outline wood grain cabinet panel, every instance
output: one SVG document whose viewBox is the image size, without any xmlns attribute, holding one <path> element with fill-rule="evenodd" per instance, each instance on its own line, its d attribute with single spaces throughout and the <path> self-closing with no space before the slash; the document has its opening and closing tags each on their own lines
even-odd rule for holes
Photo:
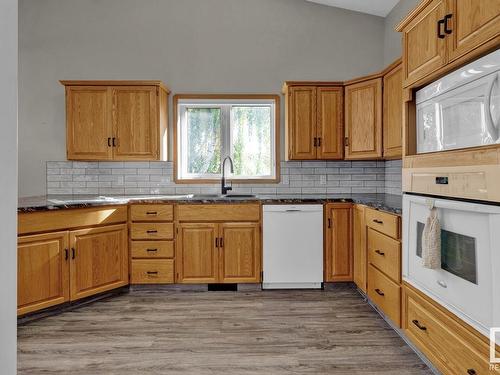
<svg viewBox="0 0 500 375">
<path fill-rule="evenodd" d="M 377 269 L 371 264 L 368 265 L 368 296 L 399 328 L 401 325 L 401 289 L 400 285 L 394 282 Z"/>
<path fill-rule="evenodd" d="M 384 158 L 389 159 L 401 158 L 402 154 L 402 140 L 403 118 L 403 86 L 402 67 L 400 63 L 383 77 L 383 140 L 384 150 L 383 152 Z"/>
<path fill-rule="evenodd" d="M 167 160 L 167 132 L 168 110 L 167 103 L 169 91 L 160 81 L 60 81 L 66 88 L 67 156 L 69 160 Z"/>
<path fill-rule="evenodd" d="M 343 136 L 344 132 L 343 127 L 343 89 L 340 87 L 319 87 L 317 90 L 317 158 L 322 160 L 333 159 L 343 159 Z"/>
<path fill-rule="evenodd" d="M 128 284 L 128 253 L 127 224 L 116 225 L 97 228 L 84 229 L 70 232 L 71 260 L 70 265 L 71 287 L 71 300 L 75 300 L 126 285 Z"/>
<path fill-rule="evenodd" d="M 369 228 L 367 234 L 367 244 L 368 258 L 369 262 L 395 282 L 400 284 L 401 280 L 401 243 L 394 239 Z"/>
<path fill-rule="evenodd" d="M 260 247 L 259 224 L 255 223 L 222 223 L 220 227 L 219 235 L 221 240 L 219 245 L 221 254 L 220 261 L 220 282 L 225 283 L 256 283 L 260 282 Z"/>
<path fill-rule="evenodd" d="M 157 204 L 135 204 L 130 206 L 130 221 L 173 221 L 173 205 Z"/>
<path fill-rule="evenodd" d="M 77 87 L 67 86 L 66 91 L 67 139 L 67 156 L 68 160 L 109 160 L 113 159 L 113 150 L 110 146 L 112 137 L 112 128 L 110 114 L 111 105 L 109 92 L 106 87 L 76 86 Z"/>
<path fill-rule="evenodd" d="M 403 67 L 405 87 L 415 82 L 433 72 L 446 64 L 447 57 L 446 50 L 446 42 L 443 25 L 440 26 L 442 38 L 438 37 L 438 22 L 444 18 L 446 14 L 446 0 L 434 0 L 427 5 L 403 30 Z"/>
<path fill-rule="evenodd" d="M 63 303 L 69 300 L 70 295 L 69 284 L 69 241 L 68 232 L 56 232 L 45 234 L 18 237 L 18 241 L 17 284 L 18 308 L 17 313 L 20 315 Z"/>
<path fill-rule="evenodd" d="M 361 205 L 353 205 L 353 257 L 354 269 L 353 278 L 355 283 L 359 289 L 366 293 L 367 279 L 367 249 L 366 245 L 367 229 L 365 219 L 365 206 Z"/>
<path fill-rule="evenodd" d="M 157 88 L 150 86 L 120 86 L 111 88 L 113 105 L 112 116 L 113 133 L 115 138 L 114 159 L 121 160 L 154 160 L 159 158 L 158 138 L 159 128 L 157 125 Z"/>
<path fill-rule="evenodd" d="M 315 142 L 316 136 L 316 88 L 308 86 L 301 87 L 297 86 L 289 89 L 290 100 L 289 111 L 287 119 L 289 123 L 288 132 L 288 139 L 289 145 L 288 154 L 290 160 L 313 160 L 317 158 Z"/>
<path fill-rule="evenodd" d="M 382 157 L 382 78 L 373 79 L 345 86 L 345 159 L 376 159 Z"/>
<path fill-rule="evenodd" d="M 325 248 L 325 282 L 346 281 L 353 281 L 353 258 L 351 237 L 352 213 L 352 205 L 349 203 L 335 203 L 326 205 L 326 216 L 325 231 L 326 237 Z"/>
<path fill-rule="evenodd" d="M 130 252 L 132 258 L 145 258 L 149 259 L 162 258 L 173 258 L 175 253 L 174 246 L 174 241 L 150 241 L 152 240 L 144 241 L 139 241 L 130 241 Z"/>
<path fill-rule="evenodd" d="M 165 240 L 174 239 L 174 228 L 173 223 L 159 223 L 155 222 L 147 223 L 137 223 L 135 222 L 130 224 L 130 238 L 133 240 L 159 240 L 157 239 Z"/>
<path fill-rule="evenodd" d="M 447 41 L 448 45 L 449 61 L 452 61 L 459 57 L 466 54 L 472 50 L 500 34 L 500 0 L 448 0 L 448 14 L 452 16 L 449 21 L 451 32 L 450 36 Z"/>
<path fill-rule="evenodd" d="M 133 259 L 131 262 L 131 284 L 169 284 L 174 282 L 174 261 L 170 259 L 151 260 L 147 259 Z"/>
<path fill-rule="evenodd" d="M 183 283 L 215 283 L 218 279 L 218 272 L 219 252 L 216 246 L 216 239 L 218 239 L 218 225 L 210 223 L 180 223 L 178 227 L 176 255 L 177 281 Z"/>
</svg>

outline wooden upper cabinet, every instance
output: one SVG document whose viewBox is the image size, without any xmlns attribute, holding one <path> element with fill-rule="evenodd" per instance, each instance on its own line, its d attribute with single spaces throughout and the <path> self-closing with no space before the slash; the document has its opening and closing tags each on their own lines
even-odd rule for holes
<svg viewBox="0 0 500 375">
<path fill-rule="evenodd" d="M 128 284 L 128 249 L 127 224 L 121 224 L 94 228 L 83 229 L 70 232 L 71 261 L 70 265 L 71 287 L 71 300 L 75 300 L 126 285 Z"/>
<path fill-rule="evenodd" d="M 218 247 L 216 247 L 216 239 L 218 245 L 218 225 L 210 223 L 182 223 L 178 225 L 176 264 L 178 274 L 177 281 L 183 283 L 215 283 L 218 279 Z"/>
<path fill-rule="evenodd" d="M 168 115 L 167 104 L 168 90 L 160 81 L 60 81 L 66 88 L 67 150 L 67 160 L 166 160 L 167 154 L 167 121 Z"/>
<path fill-rule="evenodd" d="M 327 159 L 343 159 L 343 136 L 344 132 L 343 125 L 343 87 L 317 87 L 317 94 L 317 158 L 322 160 Z"/>
<path fill-rule="evenodd" d="M 69 253 L 68 232 L 57 232 L 53 233 L 18 237 L 18 260 L 17 264 L 18 294 L 18 315 L 24 314 L 59 304 L 69 301 Z"/>
<path fill-rule="evenodd" d="M 316 147 L 316 88 L 309 86 L 302 87 L 298 86 L 289 88 L 289 104 L 287 116 L 288 128 L 288 155 L 290 160 L 313 160 L 317 158 Z"/>
<path fill-rule="evenodd" d="M 115 137 L 114 158 L 121 160 L 143 160 L 147 159 L 154 160 L 159 158 L 159 143 L 158 141 L 159 131 L 157 115 L 157 88 L 153 86 L 125 86 L 123 87 L 112 87 L 112 101 L 113 105 L 112 116 L 113 134 Z"/>
<path fill-rule="evenodd" d="M 446 44 L 443 21 L 439 26 L 438 22 L 444 19 L 446 12 L 446 0 L 433 0 L 415 16 L 403 31 L 403 67 L 405 86 L 415 82 L 433 72 L 446 64 Z M 439 32 L 442 37 L 438 37 Z"/>
<path fill-rule="evenodd" d="M 220 225 L 219 235 L 222 240 L 220 247 L 221 258 L 219 262 L 220 268 L 220 282 L 225 283 L 256 283 L 260 282 L 260 248 L 259 223 L 224 223 Z"/>
<path fill-rule="evenodd" d="M 402 135 L 403 113 L 403 98 L 402 75 L 402 69 L 401 64 L 399 64 L 388 72 L 383 78 L 383 132 L 384 158 L 388 159 L 395 158 L 401 158 L 402 154 Z"/>
<path fill-rule="evenodd" d="M 326 220 L 325 227 L 326 238 L 325 265 L 324 269 L 326 282 L 347 281 L 353 281 L 353 259 L 351 231 L 352 223 L 352 205 L 349 203 L 335 203 L 326 205 Z"/>
<path fill-rule="evenodd" d="M 67 158 L 70 160 L 111 160 L 113 157 L 113 149 L 109 146 L 112 138 L 112 131 L 110 113 L 111 105 L 109 92 L 107 87 L 97 86 L 66 86 L 66 93 L 67 137 Z"/>
<path fill-rule="evenodd" d="M 451 16 L 449 23 L 451 31 L 450 38 L 448 39 L 449 59 L 451 61 L 463 55 L 500 34 L 500 0 L 448 0 L 448 12 Z"/>
<path fill-rule="evenodd" d="M 360 82 L 346 85 L 345 90 L 345 159 L 376 159 L 382 157 L 382 78 L 376 78 Z"/>
</svg>

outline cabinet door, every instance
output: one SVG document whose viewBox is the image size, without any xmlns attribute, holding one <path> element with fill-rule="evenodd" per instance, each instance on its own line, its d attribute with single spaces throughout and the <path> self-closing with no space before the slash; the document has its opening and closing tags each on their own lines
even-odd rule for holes
<svg viewBox="0 0 500 375">
<path fill-rule="evenodd" d="M 403 115 L 402 111 L 403 107 L 402 69 L 401 65 L 399 65 L 384 76 L 383 97 L 383 132 L 384 154 L 384 158 L 401 158 L 402 154 L 402 131 Z"/>
<path fill-rule="evenodd" d="M 449 62 L 463 55 L 500 34 L 500 0 L 448 0 L 448 8 L 451 18 L 448 22 L 452 31 L 450 37 L 447 38 L 449 57 Z"/>
<path fill-rule="evenodd" d="M 367 229 L 365 221 L 365 207 L 361 205 L 354 205 L 353 210 L 353 253 L 354 273 L 353 278 L 358 288 L 366 293 L 367 279 L 367 244 L 366 240 L 367 236 Z"/>
<path fill-rule="evenodd" d="M 382 157 L 382 79 L 378 78 L 346 86 L 345 91 L 346 140 L 345 155 L 345 159 L 372 159 Z"/>
<path fill-rule="evenodd" d="M 219 266 L 220 264 L 220 281 L 223 283 L 256 283 L 260 282 L 260 263 L 261 255 L 260 248 L 259 224 L 255 223 L 225 223 L 220 225 L 220 235 L 221 241 Z"/>
<path fill-rule="evenodd" d="M 71 300 L 75 300 L 126 285 L 128 284 L 128 257 L 127 224 L 123 224 L 94 228 L 83 229 L 70 232 L 71 260 L 70 266 L 71 288 Z"/>
<path fill-rule="evenodd" d="M 290 160 L 307 160 L 316 159 L 316 149 L 315 145 L 316 131 L 316 87 L 303 86 L 305 87 L 290 87 L 289 92 L 288 123 L 287 128 L 288 133 L 287 138 L 289 150 L 288 151 Z"/>
<path fill-rule="evenodd" d="M 149 86 L 125 86 L 121 87 L 112 87 L 113 108 L 112 115 L 113 133 L 115 138 L 114 157 L 115 160 L 154 160 L 159 158 L 158 126 L 157 111 L 157 88 Z"/>
<path fill-rule="evenodd" d="M 68 248 L 68 232 L 57 232 L 45 234 L 19 237 L 18 242 L 18 262 L 17 266 L 18 278 L 18 288 L 17 292 L 18 300 L 18 315 L 24 314 L 59 304 L 69 300 L 69 271 Z"/>
<path fill-rule="evenodd" d="M 317 89 L 317 134 L 318 140 L 317 159 L 343 159 L 343 89 L 340 87 L 321 87 Z"/>
<path fill-rule="evenodd" d="M 417 81 L 446 64 L 446 40 L 442 24 L 440 33 L 443 35 L 443 39 L 438 37 L 438 21 L 443 19 L 446 13 L 446 0 L 434 0 L 417 15 L 408 25 L 403 31 L 403 62 L 404 80 L 405 87 Z"/>
<path fill-rule="evenodd" d="M 218 263 L 219 259 L 218 248 L 216 248 L 216 238 L 218 240 L 218 225 L 210 223 L 183 223 L 178 225 L 176 265 L 178 274 L 177 281 L 183 283 L 214 283 L 218 282 Z"/>
<path fill-rule="evenodd" d="M 111 160 L 113 151 L 111 145 L 112 131 L 110 115 L 110 95 L 107 87 L 67 86 L 66 91 L 67 153 L 68 160 Z"/>
<path fill-rule="evenodd" d="M 329 282 L 342 281 L 353 281 L 353 263 L 351 227 L 351 204 L 345 203 L 340 203 L 336 204 L 328 204 L 326 208 L 326 227 L 325 231 L 326 235 L 325 281 Z"/>
</svg>

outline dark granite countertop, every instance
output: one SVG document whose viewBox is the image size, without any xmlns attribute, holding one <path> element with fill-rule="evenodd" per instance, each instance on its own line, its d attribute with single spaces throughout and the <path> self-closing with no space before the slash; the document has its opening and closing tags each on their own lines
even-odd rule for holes
<svg viewBox="0 0 500 375">
<path fill-rule="evenodd" d="M 116 205 L 132 203 L 239 203 L 258 202 L 264 204 L 302 204 L 340 202 L 351 202 L 366 205 L 373 208 L 397 214 L 402 214 L 402 196 L 386 194 L 317 194 L 311 195 L 259 195 L 255 197 L 227 198 L 214 195 L 158 195 L 104 196 L 90 196 L 80 195 L 74 196 L 62 195 L 40 196 L 19 198 L 18 205 L 18 213 L 54 210 L 69 208 L 81 208 L 108 205 Z"/>
</svg>

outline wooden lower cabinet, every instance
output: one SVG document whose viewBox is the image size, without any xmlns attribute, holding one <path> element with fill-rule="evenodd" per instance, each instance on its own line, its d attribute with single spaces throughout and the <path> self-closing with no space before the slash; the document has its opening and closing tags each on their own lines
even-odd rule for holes
<svg viewBox="0 0 500 375">
<path fill-rule="evenodd" d="M 476 331 L 447 310 L 415 288 L 404 282 L 403 289 L 403 329 L 405 334 L 428 358 L 444 375 L 469 374 L 481 375 L 486 374 L 500 374 L 500 369 L 490 366 L 489 359 L 489 340 Z"/>
<path fill-rule="evenodd" d="M 169 284 L 174 282 L 174 259 L 133 259 L 131 262 L 131 284 Z"/>
<path fill-rule="evenodd" d="M 332 203 L 326 205 L 325 212 L 326 217 L 325 224 L 325 251 L 324 278 L 326 282 L 347 281 L 353 281 L 353 260 L 352 243 L 351 239 L 352 233 L 351 229 L 352 225 L 352 203 Z"/>
<path fill-rule="evenodd" d="M 367 235 L 367 229 L 365 219 L 365 206 L 361 205 L 353 205 L 353 257 L 354 269 L 353 278 L 355 283 L 359 289 L 366 293 L 367 279 L 367 245 L 366 241 Z"/>
<path fill-rule="evenodd" d="M 260 231 L 258 223 L 182 223 L 178 225 L 176 265 L 177 269 L 177 281 L 183 283 L 241 283 L 260 282 Z"/>
<path fill-rule="evenodd" d="M 71 260 L 70 266 L 71 286 L 71 300 L 75 300 L 126 285 L 128 284 L 128 251 L 127 224 L 120 224 L 106 227 L 83 229 L 70 232 Z"/>
<path fill-rule="evenodd" d="M 368 264 L 368 285 L 367 292 L 368 296 L 383 312 L 388 317 L 389 317 L 396 326 L 400 327 L 401 323 L 401 289 L 400 285 L 396 283 L 372 265 L 372 264 Z"/>
<path fill-rule="evenodd" d="M 70 294 L 69 281 L 69 244 L 68 231 L 18 237 L 18 263 L 17 267 L 18 279 L 17 287 L 18 309 L 18 314 L 21 315 L 69 301 Z"/>
</svg>

